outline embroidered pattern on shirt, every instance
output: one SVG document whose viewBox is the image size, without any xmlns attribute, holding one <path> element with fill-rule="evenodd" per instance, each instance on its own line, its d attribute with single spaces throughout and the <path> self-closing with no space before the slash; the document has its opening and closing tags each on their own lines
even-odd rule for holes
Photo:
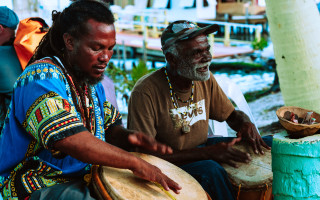
<svg viewBox="0 0 320 200">
<path fill-rule="evenodd" d="M 117 112 L 116 108 L 109 102 L 107 101 L 103 103 L 104 113 L 104 129 L 107 130 L 111 124 L 113 124 L 117 121 L 123 119 L 118 110 Z"/>
<path fill-rule="evenodd" d="M 76 115 L 75 108 L 69 104 L 69 102 L 54 92 L 50 92 L 41 96 L 32 104 L 28 110 L 26 115 L 26 119 L 23 123 L 23 127 L 27 130 L 28 133 L 34 137 L 37 141 L 41 142 L 44 147 L 47 148 L 48 142 L 49 140 L 59 134 L 59 133 L 76 127 L 83 126 L 83 123 L 78 119 Z"/>
</svg>

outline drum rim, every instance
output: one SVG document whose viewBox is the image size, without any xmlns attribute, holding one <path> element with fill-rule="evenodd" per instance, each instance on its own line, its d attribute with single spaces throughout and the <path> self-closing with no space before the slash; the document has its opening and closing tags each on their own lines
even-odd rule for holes
<svg viewBox="0 0 320 200">
<path fill-rule="evenodd" d="M 108 200 L 112 200 L 112 199 L 109 194 L 107 190 L 103 184 L 101 178 L 100 180 L 100 175 L 99 171 L 100 166 L 98 165 L 93 165 L 91 171 L 92 169 L 92 184 L 95 190 L 96 190 L 100 192 L 95 192 L 99 199 Z"/>
<path fill-rule="evenodd" d="M 113 191 L 114 189 L 107 179 L 102 178 L 104 173 L 104 168 L 111 168 L 113 167 L 105 166 L 101 166 L 97 165 L 93 168 L 92 173 L 92 181 L 93 183 L 96 179 L 97 180 L 101 181 L 102 185 L 102 188 L 97 188 L 96 193 L 100 192 L 102 190 L 106 191 L 108 194 L 111 200 L 115 198 L 120 200 L 124 198 L 120 196 L 116 196 L 119 194 L 117 192 Z M 166 162 L 168 162 L 168 164 L 175 166 L 177 169 L 182 170 L 185 174 L 190 176 L 195 183 L 197 183 L 203 192 L 203 193 L 207 198 L 205 199 L 211 200 L 211 198 L 197 181 L 189 174 L 177 166 L 167 161 L 155 156 L 141 153 L 135 152 L 130 152 L 136 155 L 155 157 L 155 159 Z M 111 188 L 109 187 L 107 186 L 111 186 Z M 93 186 L 95 184 L 94 182 Z M 198 193 L 200 191 L 199 189 Z M 150 163 L 153 164 L 155 163 Z M 117 169 L 119 168 L 114 168 Z"/>
<path fill-rule="evenodd" d="M 241 190 L 248 191 L 253 191 L 251 190 L 257 191 L 261 191 L 266 189 L 267 188 L 266 186 L 267 184 L 268 188 L 272 188 L 272 180 L 271 182 L 259 185 L 249 186 L 250 187 L 241 184 Z M 237 184 L 229 178 L 230 181 L 233 186 L 233 187 L 238 188 L 239 188 L 239 184 Z"/>
</svg>

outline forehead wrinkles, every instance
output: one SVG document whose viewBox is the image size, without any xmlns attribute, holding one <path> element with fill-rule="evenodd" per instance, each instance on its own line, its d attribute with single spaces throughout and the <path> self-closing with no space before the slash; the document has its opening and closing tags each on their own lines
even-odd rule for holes
<svg viewBox="0 0 320 200">
<path fill-rule="evenodd" d="M 199 35 L 201 36 L 197 36 L 195 39 L 196 43 L 197 41 L 199 45 L 202 46 L 206 46 L 207 44 L 207 37 L 203 35 Z"/>
</svg>

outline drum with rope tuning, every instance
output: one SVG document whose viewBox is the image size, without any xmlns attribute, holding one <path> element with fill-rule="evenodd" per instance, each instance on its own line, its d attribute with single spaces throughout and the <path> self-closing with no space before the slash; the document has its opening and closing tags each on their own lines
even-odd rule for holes
<svg viewBox="0 0 320 200">
<path fill-rule="evenodd" d="M 238 149 L 243 152 L 248 152 L 250 155 L 252 160 L 248 163 L 236 163 L 240 167 L 236 168 L 232 167 L 226 164 L 222 165 L 226 171 L 231 182 L 234 187 L 236 194 L 237 200 L 272 200 L 272 187 L 273 175 L 271 165 L 271 151 L 264 148 L 263 147 L 264 153 L 263 155 L 253 153 L 252 147 L 243 143 L 239 143 L 232 146 L 236 149 Z"/>
<path fill-rule="evenodd" d="M 93 166 L 92 171 L 92 184 L 98 199 L 111 200 L 147 200 L 145 199 L 162 200 L 211 200 L 211 199 L 196 180 L 190 175 L 178 167 L 164 160 L 154 156 L 140 153 L 132 153 L 135 155 L 157 167 L 166 175 L 179 184 L 182 188 L 179 195 L 171 191 L 167 191 L 159 184 L 144 180 L 136 176 L 129 170 L 125 169 L 121 169 L 103 166 Z"/>
</svg>

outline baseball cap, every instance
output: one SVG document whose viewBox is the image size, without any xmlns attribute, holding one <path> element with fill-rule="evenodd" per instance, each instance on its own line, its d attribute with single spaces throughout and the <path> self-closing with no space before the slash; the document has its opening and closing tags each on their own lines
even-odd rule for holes
<svg viewBox="0 0 320 200">
<path fill-rule="evenodd" d="M 0 24 L 5 26 L 14 30 L 16 29 L 19 22 L 19 19 L 17 15 L 14 11 L 10 9 L 6 6 L 0 6 Z"/>
<path fill-rule="evenodd" d="M 202 28 L 201 28 L 194 23 L 186 20 L 179 20 L 174 22 L 173 22 L 164 30 L 162 34 L 161 39 L 162 50 L 164 50 L 171 46 L 173 44 L 179 41 L 187 40 L 197 36 L 203 34 L 207 35 L 214 32 L 218 30 L 219 26 L 216 24 L 209 25 Z"/>
</svg>

